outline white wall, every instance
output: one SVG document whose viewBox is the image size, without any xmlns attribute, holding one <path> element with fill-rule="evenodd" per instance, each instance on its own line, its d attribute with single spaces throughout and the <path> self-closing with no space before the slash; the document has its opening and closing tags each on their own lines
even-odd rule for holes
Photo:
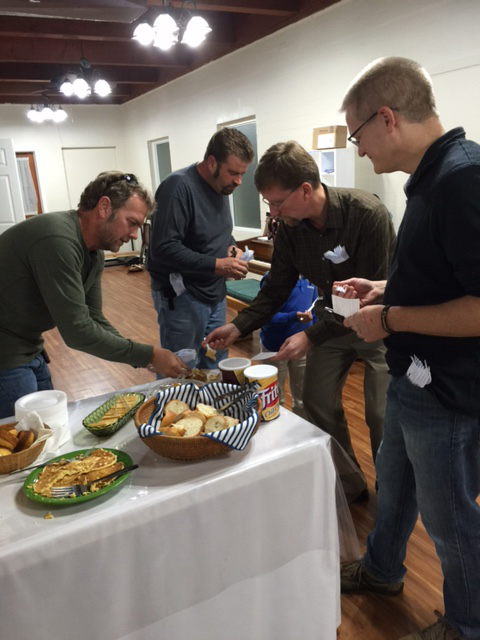
<svg viewBox="0 0 480 640">
<path fill-rule="evenodd" d="M 343 115 L 338 112 L 344 93 L 354 76 L 370 61 L 383 55 L 399 55 L 418 59 L 433 76 L 440 111 L 445 127 L 464 125 L 470 138 L 480 141 L 480 121 L 478 115 L 480 84 L 480 40 L 477 35 L 480 22 L 480 2 L 476 0 L 346 0 L 228 56 L 124 106 L 122 111 L 127 147 L 140 175 L 149 176 L 146 141 L 168 135 L 172 152 L 172 168 L 178 168 L 201 158 L 208 140 L 218 123 L 255 115 L 257 122 L 258 150 L 260 154 L 272 144 L 282 140 L 295 139 L 306 148 L 310 148 L 313 127 L 331 124 L 344 124 Z M 397 223 L 402 217 L 405 199 L 402 188 L 407 176 L 399 173 L 379 178 L 383 186 L 380 193 L 392 212 Z"/>
<path fill-rule="evenodd" d="M 27 151 L 35 153 L 36 164 L 39 178 L 43 210 L 47 212 L 69 209 L 69 199 L 63 155 L 63 149 L 70 148 L 115 147 L 117 158 L 120 163 L 125 163 L 124 137 L 121 127 L 121 107 L 115 106 L 65 106 L 69 119 L 59 125 L 49 122 L 37 124 L 31 122 L 26 118 L 31 105 L 1 105 L 0 110 L 0 137 L 13 138 L 15 152 Z M 96 178 L 97 171 L 90 178 Z M 114 167 L 105 167 L 106 171 Z"/>
<path fill-rule="evenodd" d="M 295 139 L 309 149 L 314 126 L 345 123 L 338 111 L 344 92 L 355 75 L 370 61 L 383 55 L 402 55 L 418 60 L 432 74 L 443 123 L 446 128 L 463 125 L 469 137 L 480 142 L 480 40 L 477 35 L 480 22 L 480 1 L 473 0 L 344 0 L 338 4 L 156 90 L 121 107 L 78 107 L 65 109 L 75 120 L 52 126 L 50 134 L 38 132 L 45 126 L 26 121 L 26 107 L 0 106 L 0 137 L 13 137 L 16 150 L 36 150 L 43 190 L 49 210 L 63 208 L 66 191 L 61 156 L 61 146 L 116 145 L 126 170 L 135 172 L 152 190 L 147 141 L 167 136 L 170 141 L 173 170 L 202 159 L 207 142 L 219 123 L 256 116 L 259 155 L 271 144 L 282 140 Z M 381 195 L 398 223 L 403 213 L 405 173 L 381 177 Z"/>
</svg>

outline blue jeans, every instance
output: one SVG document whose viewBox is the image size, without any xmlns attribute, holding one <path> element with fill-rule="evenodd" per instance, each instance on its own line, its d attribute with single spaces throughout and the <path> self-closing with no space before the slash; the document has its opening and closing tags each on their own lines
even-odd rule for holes
<svg viewBox="0 0 480 640">
<path fill-rule="evenodd" d="M 476 501 L 480 491 L 480 417 L 471 417 L 453 413 L 445 409 L 431 393 L 414 385 L 405 377 L 392 379 L 388 389 L 383 438 L 376 461 L 376 468 L 379 487 L 377 505 L 377 523 L 368 539 L 364 565 L 373 574 L 388 582 L 401 581 L 407 569 L 403 565 L 408 540 L 413 530 L 419 513 L 426 529 L 435 544 L 437 554 L 441 562 L 444 579 L 443 593 L 446 619 L 467 639 L 480 640 L 480 507 Z"/>
<path fill-rule="evenodd" d="M 210 369 L 217 368 L 218 362 L 228 356 L 228 350 L 216 351 L 216 361 L 206 357 L 206 350 L 201 347 L 201 342 L 213 329 L 222 326 L 226 323 L 226 299 L 215 305 L 209 305 L 198 300 L 187 291 L 172 299 L 174 309 L 170 309 L 168 299 L 160 292 L 152 289 L 152 297 L 154 306 L 157 312 L 160 331 L 160 338 L 161 346 L 174 352 L 187 348 L 191 348 L 197 350 L 197 360 L 193 366 L 202 369 Z"/>
<path fill-rule="evenodd" d="M 26 395 L 37 391 L 54 389 L 52 383 L 49 369 L 43 357 L 40 355 L 33 359 L 30 363 L 16 368 L 4 370 L 0 370 L 0 418 L 14 416 L 14 407 L 16 400 Z"/>
</svg>

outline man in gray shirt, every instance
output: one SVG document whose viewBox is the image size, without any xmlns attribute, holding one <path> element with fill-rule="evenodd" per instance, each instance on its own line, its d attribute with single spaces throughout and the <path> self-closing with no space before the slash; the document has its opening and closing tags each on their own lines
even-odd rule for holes
<svg viewBox="0 0 480 640">
<path fill-rule="evenodd" d="M 232 234 L 233 226 L 228 197 L 242 183 L 242 178 L 255 155 L 249 140 L 237 129 L 223 128 L 214 134 L 207 147 L 203 161 L 172 173 L 159 186 L 155 195 L 157 206 L 153 219 L 149 252 L 148 267 L 152 280 L 152 298 L 157 311 L 162 346 L 173 351 L 189 348 L 195 349 L 198 355 L 194 365 L 199 368 L 214 368 L 227 354 L 226 349 L 216 353 L 216 360 L 209 359 L 201 345 L 203 338 L 215 328 L 226 323 L 226 291 L 225 278 L 243 279 L 248 270 L 245 262 L 240 259 L 242 252 L 236 247 Z"/>
</svg>

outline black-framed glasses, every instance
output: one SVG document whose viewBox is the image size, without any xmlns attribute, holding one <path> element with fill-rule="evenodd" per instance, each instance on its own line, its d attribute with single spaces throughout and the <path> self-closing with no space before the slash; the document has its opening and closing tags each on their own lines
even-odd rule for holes
<svg viewBox="0 0 480 640">
<path fill-rule="evenodd" d="M 281 209 L 281 208 L 289 197 L 296 191 L 300 188 L 301 184 L 299 186 L 290 191 L 290 192 L 283 200 L 279 201 L 269 201 L 262 197 L 262 202 L 266 204 L 267 206 L 272 207 L 276 209 Z"/>
<path fill-rule="evenodd" d="M 374 113 L 365 120 L 347 139 L 350 142 L 357 147 L 359 146 L 360 142 L 360 141 L 355 138 L 355 137 L 361 129 L 373 119 L 378 113 L 378 108 Z M 396 107 L 391 107 L 389 108 L 393 111 L 397 111 L 400 110 Z"/>
</svg>

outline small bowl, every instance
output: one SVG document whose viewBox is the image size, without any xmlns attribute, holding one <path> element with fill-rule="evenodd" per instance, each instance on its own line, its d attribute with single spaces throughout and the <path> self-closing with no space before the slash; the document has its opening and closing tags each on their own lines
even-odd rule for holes
<svg viewBox="0 0 480 640">
<path fill-rule="evenodd" d="M 0 474 L 6 474 L 30 466 L 39 456 L 42 452 L 46 443 L 46 439 L 38 443 L 34 442 L 28 449 L 9 455 L 0 457 Z M 12 428 L 16 426 L 17 422 L 7 423 Z M 48 429 L 51 428 L 44 424 L 43 426 Z"/>
</svg>

